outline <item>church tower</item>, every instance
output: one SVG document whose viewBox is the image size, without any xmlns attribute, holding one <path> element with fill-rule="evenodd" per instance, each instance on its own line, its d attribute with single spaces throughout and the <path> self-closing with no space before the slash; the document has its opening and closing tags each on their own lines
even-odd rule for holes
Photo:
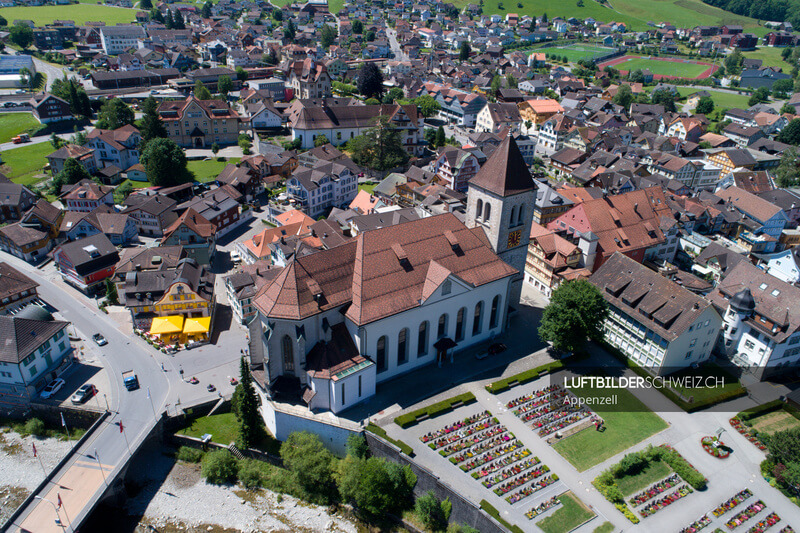
<svg viewBox="0 0 800 533">
<path fill-rule="evenodd" d="M 520 151 L 513 137 L 509 135 L 498 146 L 484 165 L 468 183 L 466 223 L 467 227 L 482 227 L 495 253 L 507 263 L 520 271 L 513 278 L 508 301 L 510 305 L 518 304 L 521 292 L 536 195 L 536 186 Z"/>
</svg>

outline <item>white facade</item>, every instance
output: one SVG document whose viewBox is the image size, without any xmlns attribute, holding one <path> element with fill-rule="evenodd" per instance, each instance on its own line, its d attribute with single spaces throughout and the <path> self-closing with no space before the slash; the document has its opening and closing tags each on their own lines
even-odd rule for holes
<svg viewBox="0 0 800 533">
<path fill-rule="evenodd" d="M 251 126 L 255 128 L 279 128 L 282 124 L 281 117 L 269 109 L 265 107 L 254 114 L 251 118 Z"/>
<path fill-rule="evenodd" d="M 103 51 L 109 55 L 116 55 L 126 51 L 132 48 L 138 48 L 138 43 L 139 39 L 147 38 L 144 29 L 140 26 L 107 26 L 100 29 L 100 34 Z"/>
<path fill-rule="evenodd" d="M 19 363 L 0 362 L 0 393 L 21 397 L 30 395 L 41 389 L 52 379 L 57 376 L 53 373 L 63 364 L 63 358 L 71 351 L 71 344 L 66 331 L 66 322 L 64 327 L 43 343 L 38 348 Z"/>
<path fill-rule="evenodd" d="M 315 218 L 331 207 L 337 207 L 346 209 L 358 193 L 357 176 L 345 167 L 338 176 L 332 174 L 323 177 L 316 182 L 317 187 L 312 187 L 295 177 L 290 177 L 287 181 L 287 192 L 300 202 L 305 213 L 313 218 Z"/>
</svg>

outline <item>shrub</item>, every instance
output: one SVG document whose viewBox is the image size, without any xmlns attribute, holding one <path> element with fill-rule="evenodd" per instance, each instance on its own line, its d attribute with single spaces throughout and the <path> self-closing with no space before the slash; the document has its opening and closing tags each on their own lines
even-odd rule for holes
<svg viewBox="0 0 800 533">
<path fill-rule="evenodd" d="M 202 461 L 201 473 L 206 480 L 210 483 L 217 484 L 232 483 L 236 481 L 237 477 L 237 462 L 234 456 L 230 454 L 227 450 L 217 449 L 206 454 Z"/>
<path fill-rule="evenodd" d="M 621 491 L 617 485 L 613 485 L 606 488 L 605 497 L 610 501 L 614 503 L 624 503 L 624 497 Z"/>
<path fill-rule="evenodd" d="M 614 503 L 615 507 L 624 514 L 629 521 L 634 524 L 638 524 L 640 520 L 629 508 L 625 503 Z"/>
<path fill-rule="evenodd" d="M 239 480 L 245 488 L 249 490 L 261 487 L 263 484 L 263 476 L 258 464 L 253 460 L 247 460 L 240 463 L 238 474 Z"/>
<path fill-rule="evenodd" d="M 366 440 L 363 435 L 354 433 L 349 436 L 346 444 L 347 454 L 352 455 L 358 458 L 366 458 L 368 454 L 369 450 Z"/>
<path fill-rule="evenodd" d="M 384 429 L 370 422 L 367 426 L 367 430 L 372 433 L 393 444 L 399 448 L 402 452 L 411 457 L 415 456 L 413 449 L 403 441 L 394 439 L 388 436 L 388 435 Z"/>
<path fill-rule="evenodd" d="M 424 524 L 426 528 L 436 531 L 444 528 L 446 524 L 446 520 L 440 502 L 431 489 L 430 491 L 418 498 L 415 503 L 415 511 L 420 521 Z"/>
<path fill-rule="evenodd" d="M 433 404 L 424 408 L 399 416 L 394 419 L 395 423 L 404 429 L 417 423 L 418 419 L 426 415 L 429 419 L 435 417 L 452 410 L 454 404 L 461 402 L 465 405 L 476 401 L 474 394 L 468 392 Z"/>
<path fill-rule="evenodd" d="M 704 490 L 707 485 L 707 479 L 681 456 L 676 450 L 662 447 L 665 451 L 661 458 L 667 464 L 685 481 L 691 485 L 695 490 Z"/>
<path fill-rule="evenodd" d="M 484 510 L 488 514 L 507 529 L 508 529 L 514 533 L 523 533 L 521 528 L 515 525 L 511 524 L 504 519 L 502 517 L 496 508 L 493 507 L 489 502 L 485 500 L 480 500 L 480 508 Z"/>
<path fill-rule="evenodd" d="M 202 450 L 197 449 L 185 446 L 181 446 L 178 450 L 176 454 L 176 459 L 182 461 L 186 462 L 197 463 L 201 461 L 204 454 Z"/>
<path fill-rule="evenodd" d="M 441 502 L 441 506 L 445 519 L 445 521 L 448 521 L 451 515 L 452 509 L 452 502 L 448 499 L 450 498 L 447 498 Z"/>
<path fill-rule="evenodd" d="M 31 435 L 38 437 L 43 437 L 46 433 L 46 428 L 44 422 L 40 419 L 36 418 L 32 418 L 26 422 L 24 426 L 24 432 Z"/>
<path fill-rule="evenodd" d="M 546 372 L 552 372 L 560 369 L 564 367 L 564 363 L 559 360 L 531 369 L 522 372 L 497 381 L 490 384 L 485 387 L 487 391 L 493 394 L 497 394 L 509 389 L 511 383 L 524 384 L 538 378 L 541 373 Z"/>
<path fill-rule="evenodd" d="M 626 475 L 633 475 L 639 473 L 647 466 L 648 462 L 646 457 L 638 453 L 632 453 L 625 455 L 619 464 L 619 470 L 617 473 L 616 477 L 622 477 Z"/>
</svg>

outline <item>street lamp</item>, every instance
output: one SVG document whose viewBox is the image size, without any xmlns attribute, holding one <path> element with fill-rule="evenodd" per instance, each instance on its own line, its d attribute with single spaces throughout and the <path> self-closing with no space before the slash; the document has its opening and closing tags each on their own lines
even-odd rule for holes
<svg viewBox="0 0 800 533">
<path fill-rule="evenodd" d="M 98 468 L 99 467 L 104 480 L 105 485 L 108 486 L 107 480 L 104 471 L 103 467 L 99 459 L 99 454 L 96 448 L 95 448 L 94 452 L 95 459 L 98 464 Z"/>
<path fill-rule="evenodd" d="M 57 518 L 56 517 L 55 523 L 60 526 L 64 530 L 66 530 L 66 526 L 62 522 L 59 515 L 58 508 L 55 503 L 41 496 L 35 495 L 34 498 L 44 501 L 52 505 L 56 514 Z"/>
</svg>

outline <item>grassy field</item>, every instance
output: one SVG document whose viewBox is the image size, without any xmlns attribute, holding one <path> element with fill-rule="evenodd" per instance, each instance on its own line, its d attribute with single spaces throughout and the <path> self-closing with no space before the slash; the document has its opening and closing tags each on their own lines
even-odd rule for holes
<svg viewBox="0 0 800 533">
<path fill-rule="evenodd" d="M 670 377 L 678 379 L 684 376 L 701 376 L 708 385 L 694 388 L 680 387 L 674 387 L 675 391 L 687 398 L 693 396 L 695 401 L 700 401 L 742 388 L 738 379 L 717 366 L 712 364 L 708 364 L 698 369 L 688 369 L 671 375 Z M 717 386 L 717 379 L 720 379 L 725 382 Z"/>
<path fill-rule="evenodd" d="M 558 497 L 559 501 L 563 504 L 556 511 L 536 524 L 540 529 L 546 533 L 567 533 L 595 515 L 594 513 L 571 492 L 567 492 Z"/>
<path fill-rule="evenodd" d="M 590 45 L 581 43 L 573 45 L 561 47 L 554 47 L 542 48 L 541 51 L 549 55 L 558 55 L 562 57 L 566 56 L 570 62 L 576 62 L 581 59 L 590 59 L 613 52 L 613 49 Z"/>
<path fill-rule="evenodd" d="M 629 496 L 668 476 L 673 471 L 664 461 L 650 462 L 647 467 L 637 474 L 626 476 L 617 480 L 617 485 L 624 496 Z"/>
<path fill-rule="evenodd" d="M 225 161 L 218 161 L 217 159 L 201 160 L 192 160 L 188 162 L 188 168 L 194 175 L 198 182 L 205 182 L 214 181 L 216 178 L 228 164 L 237 164 L 240 160 L 240 158 L 230 158 Z"/>
<path fill-rule="evenodd" d="M 483 7 L 483 14 L 499 14 L 516 13 L 522 15 L 541 16 L 545 11 L 550 19 L 559 16 L 566 18 L 573 17 L 580 19 L 591 17 L 604 22 L 616 21 L 626 23 L 631 30 L 643 30 L 650 29 L 647 25 L 648 20 L 657 23 L 668 21 L 679 27 L 692 27 L 700 25 L 740 24 L 748 30 L 762 37 L 768 31 L 754 19 L 740 16 L 705 4 L 700 0 L 609 0 L 614 9 L 605 7 L 594 1 L 585 2 L 584 8 L 577 8 L 575 2 L 565 2 L 555 3 L 548 0 L 521 0 L 522 7 L 518 6 L 517 2 L 500 0 L 486 0 Z M 455 0 L 454 5 L 460 9 L 473 1 L 471 0 Z M 501 2 L 504 8 L 498 7 Z M 330 11 L 334 11 L 333 4 Z"/>
<path fill-rule="evenodd" d="M 791 68 L 791 65 L 783 60 L 781 56 L 782 48 L 770 47 L 762 46 L 753 51 L 742 52 L 742 56 L 746 58 L 761 59 L 764 66 L 773 66 L 782 67 L 787 74 Z"/>
<path fill-rule="evenodd" d="M 43 168 L 47 163 L 46 156 L 55 151 L 49 142 L 42 142 L 44 143 L 33 144 L 3 151 L 2 156 L 3 164 L 0 168 L 0 170 L 16 183 L 20 183 L 24 185 L 29 186 L 38 182 L 45 178 Z"/>
<path fill-rule="evenodd" d="M 102 21 L 109 25 L 134 22 L 136 10 L 123 8 L 85 4 L 74 4 L 63 6 L 39 6 L 33 7 L 27 6 L 23 7 L 19 6 L 15 7 L 0 8 L 0 14 L 12 24 L 14 20 L 21 19 L 32 20 L 37 27 L 43 26 L 57 20 L 72 20 L 78 25 L 84 25 L 88 21 Z"/>
<path fill-rule="evenodd" d="M 590 406 L 594 412 L 605 420 L 605 431 L 599 433 L 592 426 L 555 444 L 554 448 L 578 470 L 583 471 L 602 462 L 667 427 L 666 423 L 629 392 L 623 389 L 586 389 L 571 389 L 578 397 L 589 398 L 603 398 L 616 395 L 616 405 L 598 405 Z"/>
<path fill-rule="evenodd" d="M 46 127 L 35 119 L 31 113 L 4 113 L 0 115 L 0 143 L 4 143 L 8 142 L 14 137 L 24 132 L 32 136 L 37 132 Z"/>
<path fill-rule="evenodd" d="M 359 190 L 364 190 L 370 194 L 372 194 L 372 193 L 374 189 L 377 185 L 377 183 L 373 183 L 375 184 L 361 184 L 358 186 Z"/>
<path fill-rule="evenodd" d="M 613 66 L 613 68 L 630 72 L 636 70 L 641 70 L 648 69 L 655 75 L 670 76 L 688 78 L 694 78 L 700 75 L 710 68 L 709 66 L 685 62 L 678 62 L 634 57 Z"/>
<path fill-rule="evenodd" d="M 800 428 L 800 421 L 782 409 L 764 414 L 751 420 L 754 429 L 757 431 L 771 434 L 777 431 Z"/>
<path fill-rule="evenodd" d="M 748 94 L 734 94 L 726 92 L 712 90 L 704 87 L 694 87 L 680 86 L 676 88 L 682 97 L 687 97 L 693 94 L 704 90 L 709 92 L 715 105 L 715 109 L 726 109 L 737 108 L 746 109 L 749 107 L 747 103 L 749 98 Z"/>
<path fill-rule="evenodd" d="M 206 434 L 212 434 L 212 441 L 226 446 L 231 442 L 236 440 L 238 423 L 233 413 L 225 413 L 202 417 L 195 419 L 189 427 L 179 430 L 178 434 L 199 438 Z"/>
</svg>

